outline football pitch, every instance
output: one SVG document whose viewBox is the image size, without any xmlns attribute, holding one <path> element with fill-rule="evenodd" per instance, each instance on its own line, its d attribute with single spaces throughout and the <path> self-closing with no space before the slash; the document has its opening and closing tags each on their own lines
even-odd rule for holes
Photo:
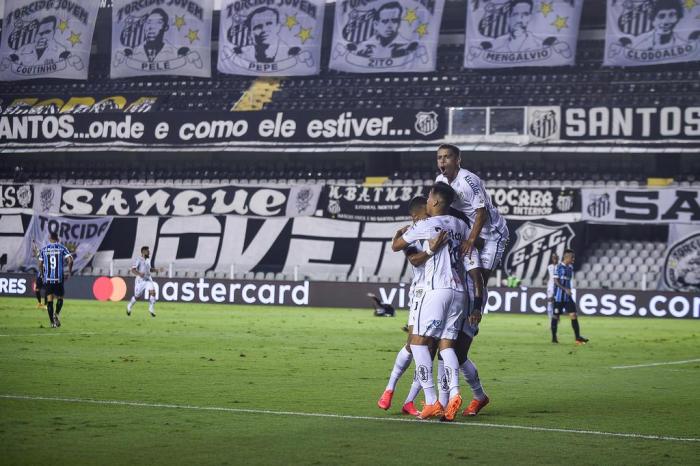
<svg viewBox="0 0 700 466">
<path fill-rule="evenodd" d="M 568 318 L 560 323 L 560 345 L 551 345 L 547 317 L 487 314 L 471 354 L 492 402 L 475 419 L 461 416 L 453 423 L 419 421 L 399 414 L 411 380 L 412 366 L 400 382 L 389 412 L 376 407 L 397 353 L 406 338 L 401 328 L 408 314 L 399 311 L 397 318 L 375 318 L 370 310 L 296 308 L 157 303 L 157 318 L 148 316 L 147 303 L 139 302 L 128 319 L 124 303 L 66 300 L 61 329 L 50 329 L 45 311 L 35 309 L 35 299 L 0 298 L 0 463 L 4 464 L 446 464 L 697 464 L 700 452 L 700 321 L 622 318 L 581 318 L 582 334 L 592 339 L 587 346 L 575 347 Z M 469 386 L 461 384 L 466 406 L 470 397 Z"/>
</svg>

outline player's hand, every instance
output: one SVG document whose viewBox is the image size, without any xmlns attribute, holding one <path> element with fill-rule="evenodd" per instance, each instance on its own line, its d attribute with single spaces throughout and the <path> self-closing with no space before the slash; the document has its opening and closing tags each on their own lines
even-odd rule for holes
<svg viewBox="0 0 700 466">
<path fill-rule="evenodd" d="M 471 258 L 471 255 L 474 249 L 474 242 L 475 241 L 470 238 L 469 238 L 461 242 L 460 248 L 460 252 L 462 256 L 467 256 L 465 257 Z"/>
<path fill-rule="evenodd" d="M 436 252 L 447 243 L 447 232 L 442 229 L 437 236 L 433 238 L 428 241 L 430 249 L 434 252 Z"/>
<path fill-rule="evenodd" d="M 473 310 L 470 314 L 469 319 L 469 323 L 471 326 L 475 326 L 481 322 L 483 316 L 481 311 L 482 310 L 478 309 L 477 310 Z"/>
</svg>

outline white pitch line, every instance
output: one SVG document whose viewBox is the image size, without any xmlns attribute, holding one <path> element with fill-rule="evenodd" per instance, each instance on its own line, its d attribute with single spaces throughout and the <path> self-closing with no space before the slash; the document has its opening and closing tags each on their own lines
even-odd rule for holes
<svg viewBox="0 0 700 466">
<path fill-rule="evenodd" d="M 685 364 L 695 362 L 700 362 L 700 359 L 693 359 L 689 360 L 677 361 L 667 362 L 663 362 L 643 364 L 636 365 L 622 366 L 612 366 L 611 369 L 623 369 L 638 368 L 658 366 L 668 365 L 672 365 Z"/>
<path fill-rule="evenodd" d="M 388 422 L 416 423 L 421 421 L 413 418 L 400 418 L 346 415 L 327 413 L 316 413 L 283 411 L 205 406 L 184 405 L 164 403 L 153 403 L 134 401 L 108 400 L 50 397 L 22 395 L 0 394 L 0 398 L 15 400 L 48 401 L 102 405 L 108 405 L 173 409 L 204 411 L 213 411 L 243 414 L 256 414 L 286 416 L 325 418 L 348 420 L 362 420 Z M 427 424 L 456 426 L 465 427 L 477 427 L 532 431 L 539 432 L 555 432 L 559 433 L 593 435 L 597 436 L 653 440 L 685 442 L 700 442 L 700 438 L 657 435 L 634 433 L 612 432 L 559 428 L 554 428 L 477 422 L 445 423 L 433 421 L 422 421 Z"/>
<path fill-rule="evenodd" d="M 58 336 L 63 335 L 67 336 L 96 335 L 97 333 L 88 332 L 80 333 L 70 333 L 54 332 L 52 333 L 46 333 L 24 334 L 0 334 L 0 337 L 22 337 L 45 336 Z"/>
</svg>

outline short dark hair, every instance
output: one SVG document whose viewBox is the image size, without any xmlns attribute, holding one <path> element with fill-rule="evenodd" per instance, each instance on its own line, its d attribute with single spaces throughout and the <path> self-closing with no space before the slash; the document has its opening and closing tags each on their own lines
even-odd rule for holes
<svg viewBox="0 0 700 466">
<path fill-rule="evenodd" d="M 418 195 L 416 196 L 410 200 L 408 207 L 409 212 L 412 212 L 418 208 L 427 206 L 427 198 L 422 195 Z"/>
<path fill-rule="evenodd" d="M 49 233 L 49 239 L 53 241 L 58 241 L 59 239 L 58 233 L 54 231 Z"/>
<path fill-rule="evenodd" d="M 373 20 L 379 20 L 381 11 L 389 9 L 397 9 L 400 11 L 399 16 L 401 16 L 403 9 L 402 5 L 397 1 L 392 1 L 382 5 L 377 9 L 375 11 L 373 15 Z"/>
<path fill-rule="evenodd" d="M 167 27 L 169 24 L 169 17 L 166 11 L 161 8 L 155 8 L 147 15 L 149 16 L 153 14 L 158 14 L 162 17 L 163 21 Z"/>
<path fill-rule="evenodd" d="M 565 249 L 563 253 L 563 255 L 572 254 L 570 255 L 575 255 L 575 253 L 573 249 Z"/>
<path fill-rule="evenodd" d="M 52 23 L 54 30 L 56 27 L 57 23 L 57 19 L 55 16 L 51 15 L 44 18 L 40 21 L 38 26 L 40 26 L 47 23 Z"/>
<path fill-rule="evenodd" d="M 270 11 L 274 13 L 276 17 L 276 22 L 279 23 L 279 12 L 275 9 L 265 6 L 257 8 L 248 14 L 245 21 L 245 25 L 249 28 L 251 27 L 251 22 L 253 17 L 258 14 L 262 13 L 266 11 Z"/>
<path fill-rule="evenodd" d="M 431 187 L 431 192 L 435 194 L 443 200 L 447 206 L 450 206 L 454 201 L 456 194 L 454 190 L 451 186 L 446 183 L 442 182 L 437 182 Z"/>
<path fill-rule="evenodd" d="M 510 13 L 514 7 L 516 5 L 520 3 L 525 3 L 529 5 L 531 12 L 533 9 L 533 1 L 531 0 L 510 0 L 509 4 L 508 5 L 508 13 Z"/>
<path fill-rule="evenodd" d="M 142 246 L 140 250 L 142 253 L 144 250 L 148 250 L 149 248 L 149 246 Z"/>
<path fill-rule="evenodd" d="M 680 20 L 683 16 L 684 12 L 683 7 L 680 0 L 657 0 L 652 6 L 651 13 L 651 17 L 652 21 L 655 18 L 659 11 L 664 10 L 674 9 L 677 13 Z"/>
<path fill-rule="evenodd" d="M 448 144 L 444 143 L 446 144 L 441 144 L 438 148 L 438 150 L 442 149 L 446 149 L 450 151 L 456 158 L 460 158 L 460 150 L 456 145 L 450 144 Z"/>
</svg>

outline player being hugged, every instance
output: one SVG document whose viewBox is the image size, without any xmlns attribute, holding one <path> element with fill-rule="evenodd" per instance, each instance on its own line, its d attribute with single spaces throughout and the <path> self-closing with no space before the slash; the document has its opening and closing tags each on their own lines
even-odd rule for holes
<svg viewBox="0 0 700 466">
<path fill-rule="evenodd" d="M 396 234 L 391 244 L 394 251 L 402 251 L 418 240 L 423 243 L 425 253 L 430 257 L 425 264 L 425 290 L 418 305 L 415 325 L 410 340 L 410 346 L 416 365 L 417 374 L 426 399 L 426 404 L 419 414 L 421 419 L 439 416 L 448 421 L 453 420 L 462 403 L 459 387 L 459 362 L 454 348 L 463 323 L 465 304 L 463 264 L 460 255 L 460 244 L 468 235 L 467 225 L 461 220 L 448 214 L 455 197 L 455 191 L 444 183 L 437 183 L 431 188 L 427 203 L 427 213 L 431 217 L 418 222 L 402 234 Z M 450 393 L 448 404 L 443 408 L 437 397 L 433 376 L 432 351 L 437 345 L 443 360 Z M 446 234 L 447 240 L 446 245 L 437 251 L 432 251 L 428 246 L 427 242 L 443 230 Z"/>
<path fill-rule="evenodd" d="M 59 317 L 63 306 L 64 288 L 64 262 L 67 262 L 69 275 L 72 275 L 73 258 L 71 254 L 65 246 L 59 242 L 58 234 L 54 232 L 49 234 L 49 243 L 40 250 L 39 257 L 39 264 L 42 271 L 46 297 L 48 314 L 52 328 L 60 327 L 61 323 Z M 56 311 L 54 315 L 54 298 L 56 298 Z"/>
<path fill-rule="evenodd" d="M 127 316 L 130 316 L 133 307 L 139 297 L 143 294 L 145 298 L 149 300 L 149 312 L 152 317 L 156 316 L 154 307 L 156 302 L 155 291 L 155 286 L 150 273 L 157 272 L 161 272 L 162 270 L 151 266 L 150 251 L 148 246 L 141 247 L 141 256 L 135 259 L 130 271 L 135 275 L 134 294 L 127 306 Z"/>
</svg>

